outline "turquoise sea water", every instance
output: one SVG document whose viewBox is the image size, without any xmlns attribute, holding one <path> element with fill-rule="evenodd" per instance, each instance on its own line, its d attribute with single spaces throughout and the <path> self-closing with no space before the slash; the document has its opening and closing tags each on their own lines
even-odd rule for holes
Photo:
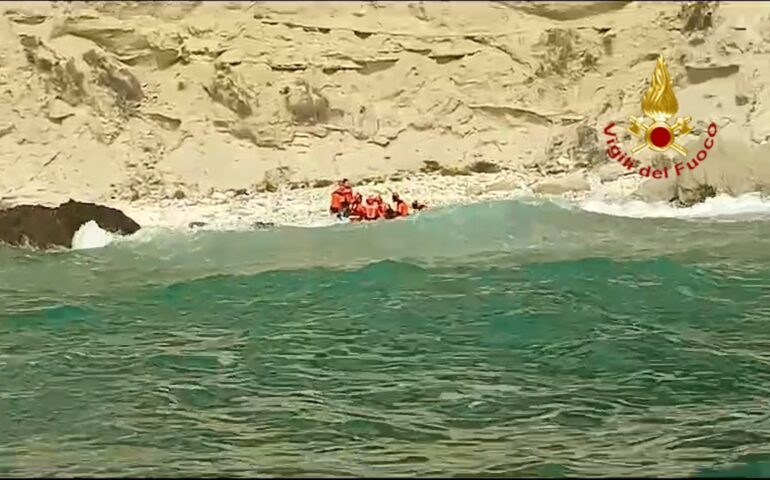
<svg viewBox="0 0 770 480">
<path fill-rule="evenodd" d="M 500 202 L 430 212 L 404 221 L 314 229 L 287 228 L 268 232 L 145 232 L 138 238 L 95 250 L 42 254 L 0 248 L 0 475 L 215 475 L 241 476 L 460 475 L 508 476 L 712 475 L 767 476 L 770 469 L 770 221 L 642 220 L 592 214 L 548 204 Z"/>
</svg>

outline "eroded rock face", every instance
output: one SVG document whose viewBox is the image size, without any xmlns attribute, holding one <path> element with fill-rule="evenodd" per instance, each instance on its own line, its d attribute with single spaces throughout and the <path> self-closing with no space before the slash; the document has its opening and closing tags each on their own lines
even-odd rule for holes
<svg viewBox="0 0 770 480">
<path fill-rule="evenodd" d="M 0 242 L 15 246 L 28 246 L 41 249 L 60 247 L 70 248 L 73 236 L 82 225 L 93 220 L 104 230 L 123 235 L 133 234 L 142 227 L 118 209 L 90 203 L 85 203 L 71 200 L 54 208 L 37 205 L 20 205 L 0 210 Z"/>
<path fill-rule="evenodd" d="M 749 141 L 760 144 L 770 140 L 770 48 L 770 22 L 761 4 L 741 2 L 633 3 L 625 1 L 579 2 L 20 2 L 0 8 L 0 84 L 1 190 L 20 188 L 38 167 L 17 158 L 50 158 L 61 152 L 59 159 L 39 176 L 40 188 L 104 198 L 165 198 L 178 190 L 248 188 L 279 167 L 292 167 L 290 181 L 317 180 L 340 174 L 355 179 L 419 171 L 425 161 L 439 161 L 444 168 L 459 168 L 468 154 L 510 170 L 525 167 L 535 176 L 558 176 L 580 169 L 594 170 L 603 181 L 626 173 L 609 166 L 602 126 L 639 113 L 639 104 L 658 54 L 664 51 L 682 112 L 697 121 L 731 123 L 753 133 Z M 94 177 L 82 182 L 56 172 L 65 161 Z"/>
<path fill-rule="evenodd" d="M 326 121 L 329 116 L 329 101 L 322 95 L 318 89 L 311 88 L 311 86 L 305 82 L 300 81 L 292 87 L 285 87 L 281 92 L 285 97 L 286 106 L 296 123 L 301 124 L 314 124 Z"/>
<path fill-rule="evenodd" d="M 138 80 L 128 69 L 121 66 L 118 62 L 107 57 L 94 50 L 90 50 L 83 55 L 83 59 L 97 72 L 97 78 L 99 83 L 111 89 L 118 99 L 125 101 L 130 101 L 137 102 L 142 100 L 144 96 L 141 86 Z"/>
<path fill-rule="evenodd" d="M 129 118 L 135 114 L 139 106 L 146 97 L 140 82 L 130 69 L 113 56 L 97 48 L 90 48 L 79 55 L 57 53 L 52 47 L 34 36 L 24 35 L 20 40 L 27 62 L 34 67 L 36 74 L 50 96 L 48 102 L 64 103 L 72 107 L 84 106 L 88 108 L 93 116 L 99 119 L 99 128 L 91 131 L 102 143 L 111 144 L 124 129 Z M 50 117 L 52 122 L 60 124 L 63 117 Z"/>
<path fill-rule="evenodd" d="M 216 68 L 217 72 L 215 77 L 211 84 L 203 86 L 204 90 L 208 93 L 212 100 L 223 105 L 236 114 L 241 118 L 245 118 L 251 116 L 256 106 L 256 94 L 249 89 L 243 79 L 232 71 L 231 67 L 226 64 L 218 64 Z"/>
<path fill-rule="evenodd" d="M 737 196 L 753 192 L 770 192 L 770 144 L 751 147 L 745 137 L 746 133 L 734 127 L 719 133 L 706 159 L 700 162 L 691 170 L 685 160 L 679 160 L 680 175 L 675 174 L 675 163 L 668 167 L 672 176 L 668 179 L 651 179 L 642 184 L 634 194 L 635 197 L 647 201 L 674 201 L 683 206 L 689 206 L 702 202 L 708 198 L 721 194 Z M 688 158 L 689 165 L 695 165 L 692 158 L 700 146 L 696 141 L 687 145 L 692 153 Z"/>
<path fill-rule="evenodd" d="M 182 37 L 178 32 L 152 28 L 142 24 L 142 22 L 128 23 L 124 20 L 140 13 L 144 6 L 134 5 L 133 12 L 129 13 L 130 9 L 124 9 L 122 16 L 120 11 L 104 11 L 105 16 L 94 16 L 93 12 L 88 14 L 79 14 L 57 18 L 51 34 L 52 39 L 69 35 L 91 41 L 102 49 L 114 55 L 122 62 L 132 65 L 142 65 L 157 68 L 161 70 L 172 66 L 179 61 L 184 61 L 185 55 Z M 160 11 L 156 8 L 149 16 L 159 15 Z M 196 5 L 187 5 L 193 9 Z"/>
</svg>

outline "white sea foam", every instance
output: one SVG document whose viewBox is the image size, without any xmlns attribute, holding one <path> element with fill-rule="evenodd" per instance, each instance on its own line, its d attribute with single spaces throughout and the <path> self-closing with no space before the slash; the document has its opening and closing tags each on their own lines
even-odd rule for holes
<svg viewBox="0 0 770 480">
<path fill-rule="evenodd" d="M 127 206 L 123 211 L 143 225 L 143 229 L 168 229 L 178 231 L 250 231 L 258 229 L 255 224 L 260 221 L 277 225 L 310 228 L 328 227 L 341 224 L 339 220 L 330 216 L 326 210 L 325 198 L 316 198 L 299 197 L 293 203 L 286 201 L 266 205 L 265 200 L 261 198 L 213 204 Z M 643 218 L 707 218 L 712 217 L 727 220 L 744 220 L 748 218 L 770 216 L 770 202 L 762 200 L 759 195 L 748 195 L 739 197 L 720 196 L 689 208 L 680 208 L 667 203 L 646 203 L 642 201 L 611 198 L 556 198 L 551 200 L 565 208 L 576 208 L 588 212 L 622 217 Z M 433 207 L 464 204 L 493 199 L 515 199 L 531 203 L 540 203 L 545 200 L 522 196 L 521 192 L 500 192 L 499 194 L 473 198 L 421 196 Z M 192 227 L 192 222 L 200 222 Z"/>
<path fill-rule="evenodd" d="M 98 248 L 104 247 L 112 243 L 113 237 L 110 233 L 100 228 L 98 224 L 92 220 L 82 225 L 75 233 L 72 240 L 72 250 L 80 250 Z"/>
<path fill-rule="evenodd" d="M 583 210 L 590 212 L 622 217 L 641 218 L 723 218 L 728 217 L 744 219 L 770 216 L 770 201 L 761 198 L 760 194 L 748 194 L 737 197 L 720 195 L 688 208 L 677 207 L 666 202 L 648 203 L 639 200 L 611 201 L 596 199 L 588 199 L 578 202 L 578 206 Z"/>
</svg>

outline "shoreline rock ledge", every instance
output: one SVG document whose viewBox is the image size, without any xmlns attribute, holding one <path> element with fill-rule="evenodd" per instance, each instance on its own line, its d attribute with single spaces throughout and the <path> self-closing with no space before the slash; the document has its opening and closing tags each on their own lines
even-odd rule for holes
<svg viewBox="0 0 770 480">
<path fill-rule="evenodd" d="M 92 203 L 79 202 L 72 199 L 56 207 L 50 207 L 38 205 L 18 205 L 0 210 L 0 243 L 18 247 L 30 247 L 40 249 L 48 249 L 62 247 L 71 248 L 73 236 L 81 226 L 90 221 L 96 222 L 103 230 L 122 235 L 131 235 L 141 228 L 139 224 L 117 209 Z"/>
</svg>

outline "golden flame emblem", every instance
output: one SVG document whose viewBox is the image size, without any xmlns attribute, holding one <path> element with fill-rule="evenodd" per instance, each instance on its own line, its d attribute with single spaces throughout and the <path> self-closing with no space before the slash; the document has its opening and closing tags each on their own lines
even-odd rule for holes
<svg viewBox="0 0 770 480">
<path fill-rule="evenodd" d="M 678 102 L 674 93 L 669 73 L 662 56 L 658 58 L 651 82 L 650 86 L 646 92 L 642 101 L 642 110 L 646 116 L 660 122 L 666 121 L 678 112 Z"/>
<path fill-rule="evenodd" d="M 673 90 L 672 82 L 664 59 L 661 55 L 657 60 L 650 84 L 642 100 L 642 110 L 646 117 L 652 119 L 652 124 L 648 125 L 635 117 L 630 117 L 631 125 L 628 129 L 630 133 L 645 141 L 631 150 L 634 154 L 646 148 L 660 152 L 664 151 L 670 148 L 683 155 L 687 155 L 687 149 L 675 142 L 678 138 L 693 131 L 689 124 L 691 117 L 679 118 L 672 126 L 667 122 L 678 112 L 678 102 Z"/>
</svg>

